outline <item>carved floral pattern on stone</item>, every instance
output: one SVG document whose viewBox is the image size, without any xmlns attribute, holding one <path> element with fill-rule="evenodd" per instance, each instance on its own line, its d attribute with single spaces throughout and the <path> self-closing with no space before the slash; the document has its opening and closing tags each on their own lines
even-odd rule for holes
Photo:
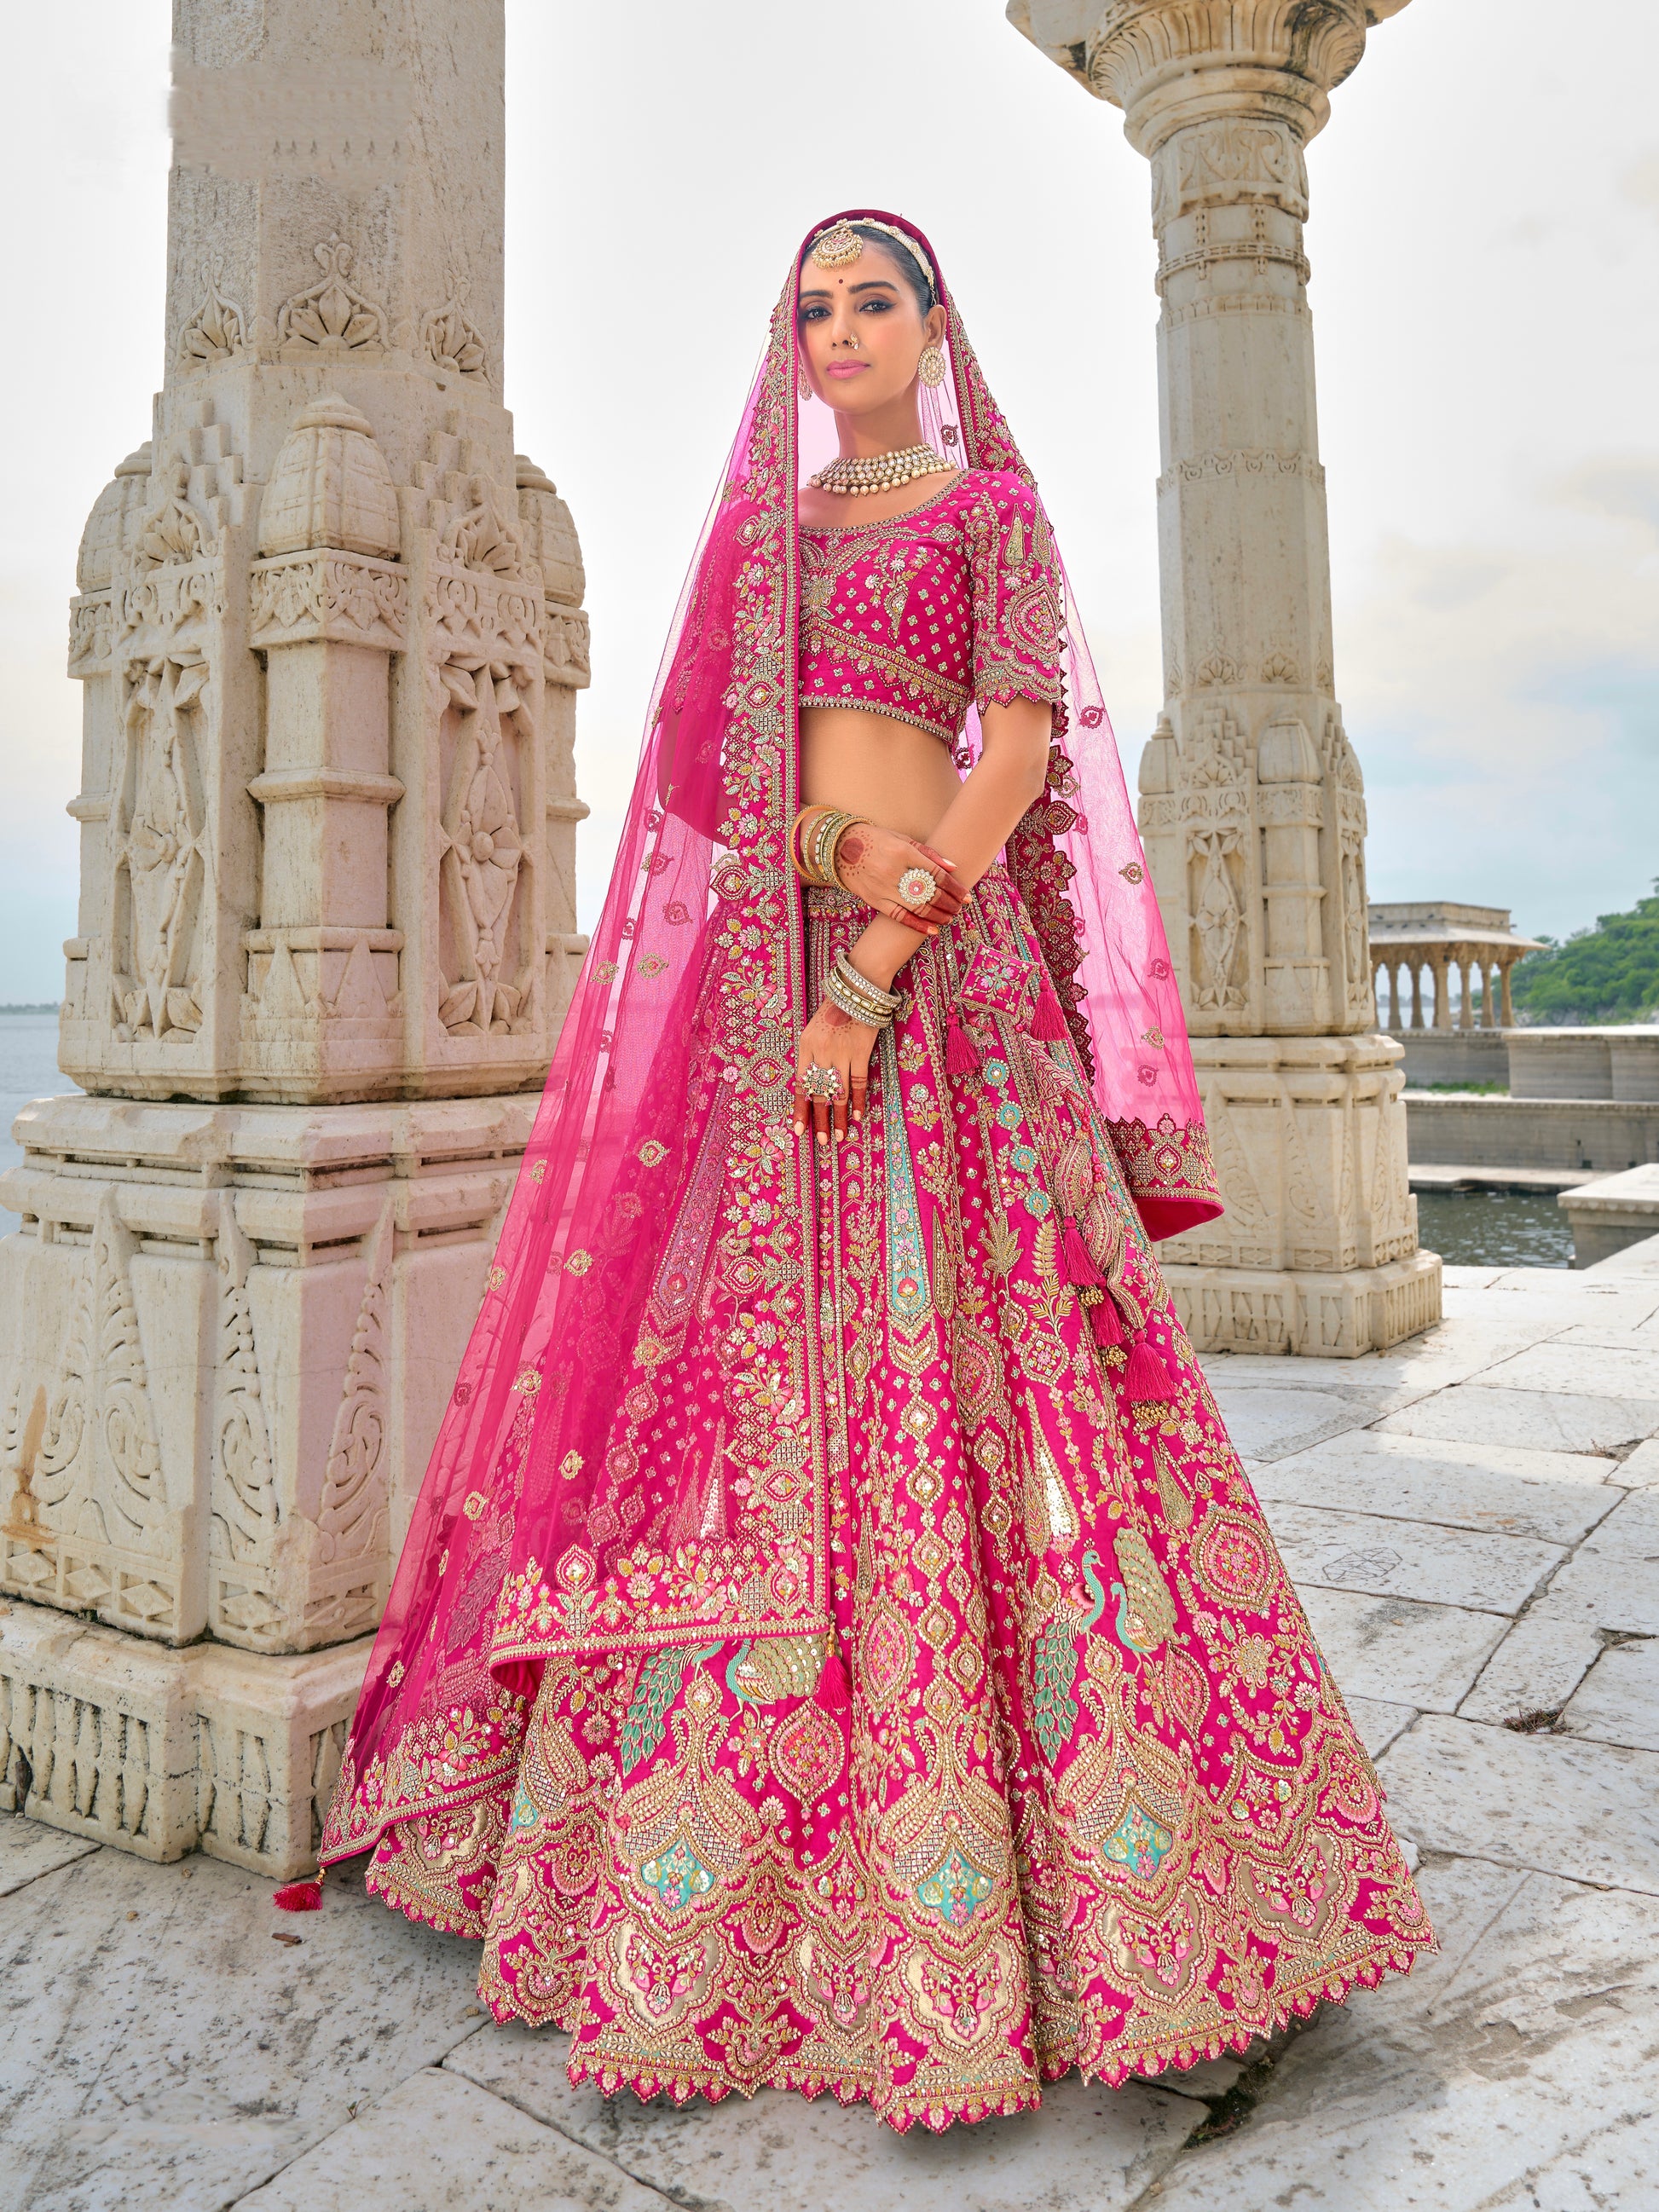
<svg viewBox="0 0 1659 2212">
<path fill-rule="evenodd" d="M 459 301 L 452 297 L 444 306 L 428 313 L 421 322 L 420 349 L 442 370 L 456 374 L 488 376 L 487 350 L 481 334 L 465 313 Z"/>
<path fill-rule="evenodd" d="M 354 248 L 337 234 L 313 246 L 313 256 L 325 272 L 320 281 L 292 295 L 281 307 L 276 320 L 278 346 L 339 354 L 387 345 L 387 327 L 384 312 L 349 277 Z"/>
<path fill-rule="evenodd" d="M 487 665 L 473 672 L 452 661 L 441 670 L 442 681 L 460 716 L 441 829 L 440 853 L 445 965 L 439 1018 L 452 1034 L 507 1032 L 519 1025 L 534 985 L 534 961 L 524 958 L 507 976 L 503 964 L 516 950 L 515 911 L 521 880 L 534 867 L 521 832 L 516 794 L 519 718 L 528 720 L 510 671 Z"/>
<path fill-rule="evenodd" d="M 245 348 L 247 320 L 243 309 L 223 293 L 220 283 L 221 268 L 217 264 L 204 276 L 204 297 L 181 331 L 178 351 L 180 365 L 187 368 L 212 365 L 231 359 Z"/>
<path fill-rule="evenodd" d="M 125 713 L 125 761 L 118 784 L 111 833 L 115 870 L 111 981 L 117 1036 L 124 1040 L 192 1037 L 202 1024 L 193 962 L 207 862 L 206 823 L 194 722 L 209 674 L 202 659 L 185 661 L 164 653 L 140 665 Z"/>
</svg>

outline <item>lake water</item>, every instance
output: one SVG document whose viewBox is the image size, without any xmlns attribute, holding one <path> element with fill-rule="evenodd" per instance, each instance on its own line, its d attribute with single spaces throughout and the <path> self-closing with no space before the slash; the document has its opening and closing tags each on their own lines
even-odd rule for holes
<svg viewBox="0 0 1659 2212">
<path fill-rule="evenodd" d="M 77 1089 L 57 1067 L 58 1018 L 55 1012 L 0 1014 L 0 1172 L 15 1164 L 22 1155 L 11 1136 L 11 1123 L 23 1107 L 38 1097 L 73 1091 Z M 0 1233 L 7 1233 L 17 1226 L 16 1215 L 0 1208 Z"/>
<path fill-rule="evenodd" d="M 1438 1252 L 1449 1264 L 1571 1267 L 1571 1240 L 1567 1218 L 1551 1196 L 1481 1192 L 1437 1192 L 1419 1194 L 1419 1235 L 1424 1247 Z M 58 1018 L 55 1013 L 0 1014 L 0 1170 L 13 1164 L 21 1155 L 10 1133 L 12 1120 L 33 1098 L 76 1089 L 56 1068 Z M 16 1217 L 0 1209 L 0 1234 L 16 1227 Z"/>
</svg>

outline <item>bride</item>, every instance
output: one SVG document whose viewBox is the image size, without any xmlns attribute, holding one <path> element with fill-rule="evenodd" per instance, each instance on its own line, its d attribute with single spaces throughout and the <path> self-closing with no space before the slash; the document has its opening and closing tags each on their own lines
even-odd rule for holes
<svg viewBox="0 0 1659 2212">
<path fill-rule="evenodd" d="M 1412 1960 L 1433 1942 L 1362 1747 L 1311 1635 L 1159 1273 L 1153 1242 L 1219 1212 L 1168 949 L 1050 525 L 926 239 L 908 222 L 860 210 L 816 226 L 793 264 L 665 655 L 615 871 L 376 1643 L 322 1847 L 325 1864 L 373 1850 L 368 1886 L 410 1917 L 483 1942 L 480 1992 L 494 2014 L 568 2028 L 571 2078 L 681 2098 L 774 2084 L 865 2100 L 900 2129 L 1019 2110 L 1070 2066 L 1113 2082 L 1218 2054 Z"/>
</svg>

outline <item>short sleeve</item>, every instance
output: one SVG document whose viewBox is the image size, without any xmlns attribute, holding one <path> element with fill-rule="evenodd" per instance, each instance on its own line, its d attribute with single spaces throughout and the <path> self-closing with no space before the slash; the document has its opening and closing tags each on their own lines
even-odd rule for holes
<svg viewBox="0 0 1659 2212">
<path fill-rule="evenodd" d="M 1063 726 L 1063 688 L 1060 663 L 1061 602 L 1059 568 L 1052 532 L 1036 492 L 1022 478 L 997 471 L 984 477 L 969 526 L 973 560 L 974 684 L 975 704 L 981 708 L 1025 696 L 1056 710 L 1056 734 Z"/>
</svg>

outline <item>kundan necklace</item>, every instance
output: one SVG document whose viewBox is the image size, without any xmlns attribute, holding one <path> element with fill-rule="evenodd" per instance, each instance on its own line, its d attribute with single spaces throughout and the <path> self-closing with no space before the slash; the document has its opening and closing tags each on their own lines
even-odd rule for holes
<svg viewBox="0 0 1659 2212">
<path fill-rule="evenodd" d="M 925 443 L 874 456 L 839 456 L 810 477 L 811 485 L 830 493 L 864 495 L 894 489 L 921 477 L 951 470 L 956 465 Z"/>
</svg>

